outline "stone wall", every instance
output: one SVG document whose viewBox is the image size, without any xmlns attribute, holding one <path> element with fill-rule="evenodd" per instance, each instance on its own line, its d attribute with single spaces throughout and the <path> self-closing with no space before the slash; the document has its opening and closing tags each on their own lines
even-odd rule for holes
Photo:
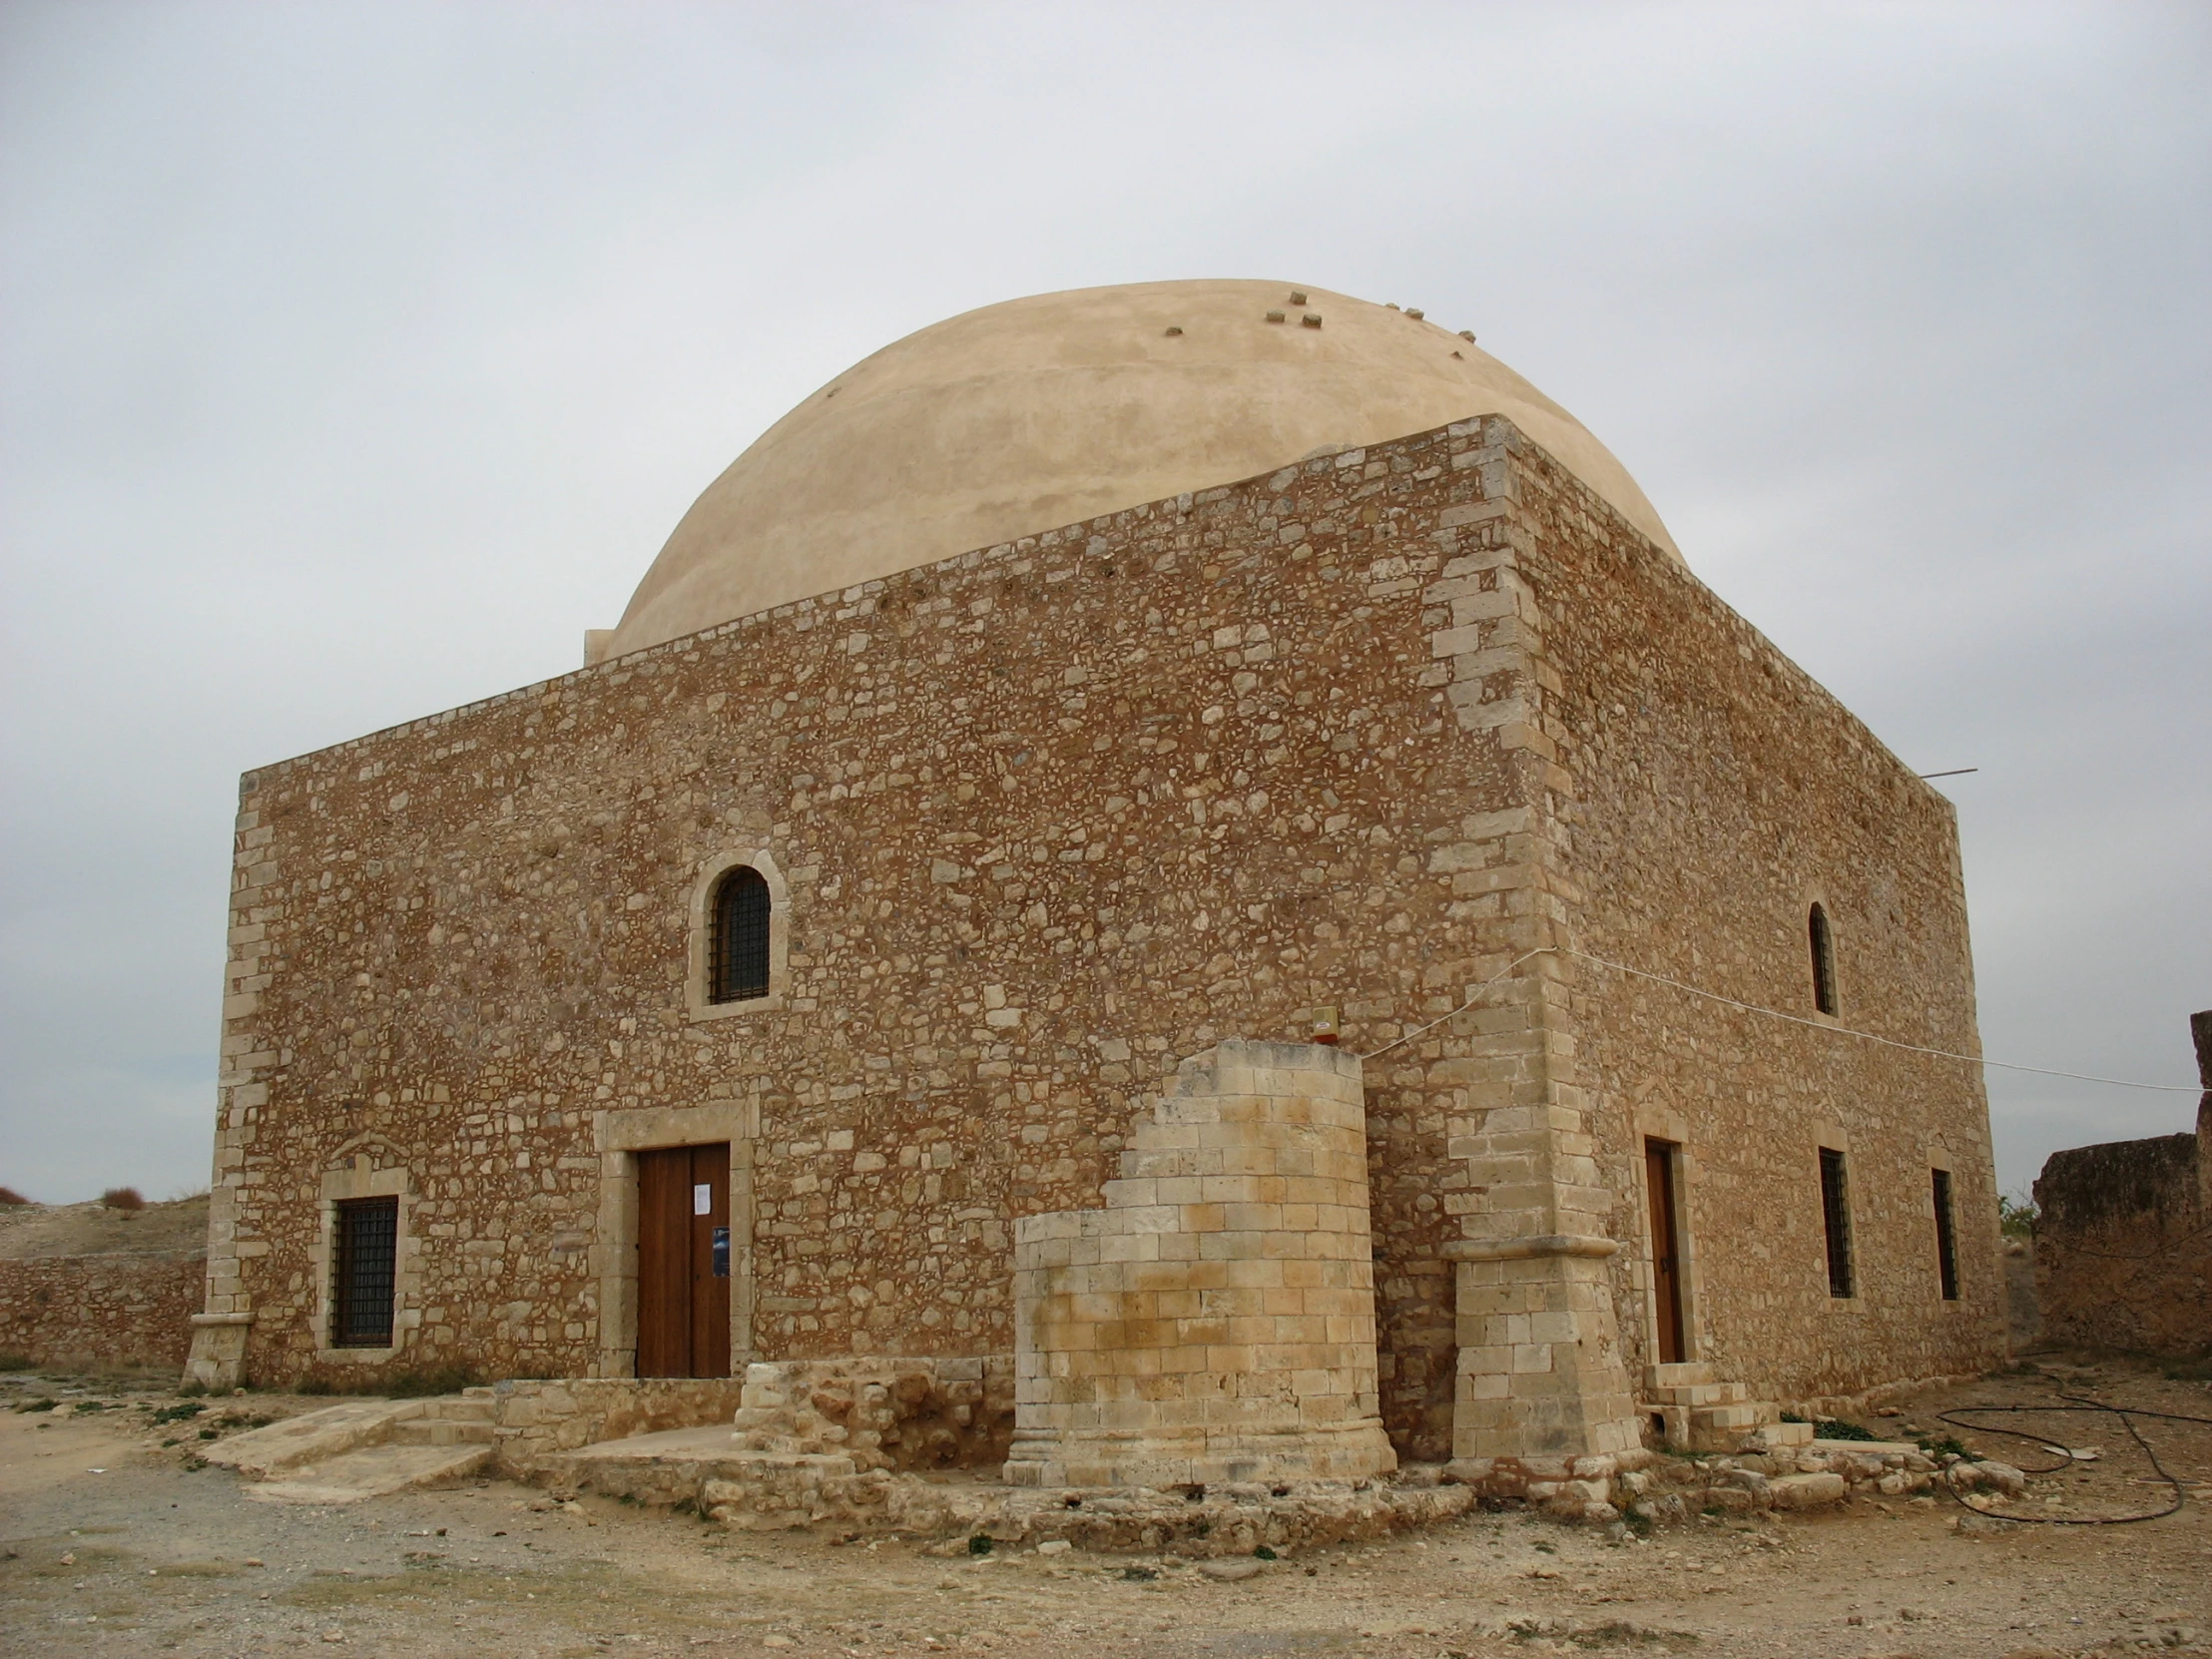
<svg viewBox="0 0 2212 1659">
<path fill-rule="evenodd" d="M 240 813 L 210 1311 L 255 1315 L 250 1364 L 275 1377 L 317 1364 L 314 1183 L 349 1159 L 404 1171 L 416 1324 L 392 1364 L 465 1364 L 487 1375 L 588 1373 L 599 1361 L 605 1264 L 594 1258 L 600 1179 L 590 1119 L 733 1099 L 753 1112 L 753 1358 L 1012 1350 L 1012 1223 L 1023 1215 L 1095 1206 L 1144 1096 L 1223 1035 L 1306 1035 L 1313 1005 L 1341 1004 L 1348 1047 L 1395 1034 L 1460 997 L 1503 902 L 1453 850 L 1503 784 L 1495 746 L 1454 719 L 1419 591 L 1442 561 L 1426 537 L 1440 515 L 1481 495 L 1478 429 L 1328 458 L 824 597 L 248 776 Z M 1435 1258 L 1447 1164 L 1440 1104 L 1416 1088 L 1372 1125 L 1379 1212 L 1405 1276 L 1383 1316 L 1408 1351 L 1441 1355 L 1447 1420 L 1450 1281 Z M 738 847 L 769 848 L 790 886 L 788 988 L 771 1009 L 694 1019 L 685 991 L 697 876 Z M 1402 1367 L 1394 1412 L 1408 1429 L 1433 1406 L 1433 1374 Z"/>
<path fill-rule="evenodd" d="M 807 1456 L 837 1454 L 849 1459 L 854 1469 L 920 1472 L 953 1468 L 996 1469 L 1005 1459 L 1015 1423 L 1015 1368 L 1010 1356 L 953 1359 L 867 1356 L 844 1359 L 756 1363 L 747 1368 L 741 1406 L 734 1419 L 735 1441 L 745 1449 Z"/>
<path fill-rule="evenodd" d="M 2199 1068 L 2207 1090 L 2199 1106 L 2195 1132 L 2055 1152 L 2046 1162 L 2032 1189 L 2038 1212 L 2034 1271 L 2043 1335 L 2048 1342 L 2185 1357 L 2212 1354 L 2212 1010 L 2191 1018 Z"/>
<path fill-rule="evenodd" d="M 1378 1413 L 1364 1095 L 1359 1057 L 1317 1044 L 1228 1042 L 1182 1063 L 1175 1092 L 1137 1125 L 1118 1180 L 1105 1183 L 1106 1208 L 1026 1217 L 1015 1225 L 1017 1423 L 1006 1479 L 1035 1486 L 1167 1486 L 1213 1482 L 1365 1477 L 1396 1466 Z"/>
<path fill-rule="evenodd" d="M 201 1308 L 207 1256 L 205 1250 L 0 1259 L 0 1354 L 22 1356 L 41 1368 L 88 1364 L 177 1368 L 183 1365 L 192 1340 L 192 1316 Z"/>
<path fill-rule="evenodd" d="M 1499 419 L 1325 457 L 821 597 L 257 772 L 242 781 L 207 1305 L 257 1376 L 280 1381 L 332 1363 L 319 1327 L 324 1202 L 335 1180 L 401 1197 L 404 1320 L 394 1352 L 344 1357 L 363 1371 L 457 1364 L 491 1376 L 578 1376 L 627 1363 L 618 1184 L 632 1125 L 712 1119 L 731 1135 L 749 1361 L 914 1353 L 980 1358 L 1014 1349 L 1013 1230 L 1027 1216 L 1095 1208 L 1145 1106 L 1185 1059 L 1231 1037 L 1303 1039 L 1328 1006 L 1366 1070 L 1381 1411 L 1401 1454 L 1432 1462 L 1452 1451 L 1455 1411 L 1518 1411 L 1582 1449 L 1635 1433 L 1630 1395 L 1645 1348 L 1637 1126 L 1674 1123 L 1688 1151 L 1699 1351 L 1800 1386 L 1966 1368 L 1994 1290 L 1975 1220 L 1991 1204 L 1978 1082 L 1862 1045 L 1672 1002 L 1557 956 L 1523 962 L 1470 1014 L 1443 1016 L 1535 946 L 1581 944 L 1774 1006 L 1803 991 L 1790 944 L 1809 887 L 1836 894 L 1852 1023 L 1971 1051 L 1971 997 L 1951 820 L 1941 803 L 1743 622 Z M 737 857 L 774 867 L 782 954 L 761 1004 L 703 1008 L 693 986 L 704 882 Z M 1865 1208 L 1869 1294 L 1842 1318 L 1817 1278 L 1816 1140 L 1848 1132 Z M 1965 1306 L 1936 1308 L 1912 1225 L 1936 1142 L 1958 1171 Z M 1473 1269 L 1505 1286 L 1471 1338 L 1454 1324 Z"/>
<path fill-rule="evenodd" d="M 1798 1018 L 1792 1025 L 1567 955 L 1545 955 L 1523 968 L 1515 996 L 1530 1012 L 1522 1049 L 1546 1068 L 1565 1202 L 1559 1224 L 1524 1231 L 1599 1235 L 1621 1247 L 1601 1262 L 1612 1317 L 1586 1323 L 1593 1344 L 1616 1343 L 1628 1378 L 1643 1383 L 1656 1361 L 1643 1140 L 1675 1142 L 1690 1360 L 1784 1402 L 1855 1395 L 1886 1382 L 1977 1373 L 2005 1355 L 1993 1167 L 1980 1068 L 1866 1042 L 1847 1030 L 1972 1055 L 1979 1052 L 1962 877 L 1952 808 L 1828 694 L 1682 566 L 1641 553 L 1556 465 L 1509 434 L 1514 486 L 1494 539 L 1528 602 L 1523 825 L 1508 841 L 1533 871 L 1518 945 L 1559 945 Z M 1846 1152 L 1858 1295 L 1828 1294 L 1818 1155 L 1823 1146 Z M 1840 1005 L 1833 1019 L 1814 1007 L 1807 913 L 1818 900 L 1832 919 Z M 1932 1176 L 1950 1171 L 1960 1297 L 1941 1299 Z"/>
</svg>

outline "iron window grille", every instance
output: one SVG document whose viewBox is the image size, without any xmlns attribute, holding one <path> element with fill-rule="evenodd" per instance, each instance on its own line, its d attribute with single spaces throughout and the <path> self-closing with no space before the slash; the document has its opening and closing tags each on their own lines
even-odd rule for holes
<svg viewBox="0 0 2212 1659">
<path fill-rule="evenodd" d="M 1849 1299 L 1855 1295 L 1853 1248 L 1845 1154 L 1839 1151 L 1822 1147 L 1819 1154 L 1826 1251 L 1830 1294 L 1837 1299 Z"/>
<path fill-rule="evenodd" d="M 711 914 L 710 965 L 710 1000 L 716 1004 L 763 998 L 770 994 L 771 897 L 766 879 L 751 866 L 738 866 L 719 885 Z"/>
<path fill-rule="evenodd" d="M 391 1347 L 394 1312 L 398 1200 L 395 1196 L 342 1201 L 335 1205 L 331 1341 L 333 1347 L 384 1348 Z"/>
<path fill-rule="evenodd" d="M 1933 1192 L 1941 1298 L 1946 1301 L 1959 1300 L 1959 1293 L 1950 1171 L 1933 1170 Z"/>
<path fill-rule="evenodd" d="M 1820 1013 L 1834 1017 L 1839 1011 L 1831 924 L 1823 906 L 1816 902 L 1810 908 L 1808 928 L 1812 965 L 1815 1006 Z"/>
</svg>

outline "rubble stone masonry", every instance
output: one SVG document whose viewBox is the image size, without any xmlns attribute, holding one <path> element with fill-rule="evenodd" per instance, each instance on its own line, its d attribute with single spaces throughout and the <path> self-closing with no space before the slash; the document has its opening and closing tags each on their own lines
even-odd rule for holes
<svg viewBox="0 0 2212 1659">
<path fill-rule="evenodd" d="M 2203 1093 L 2194 1132 L 2063 1150 L 2049 1157 L 2032 1189 L 2038 1211 L 2034 1269 L 2044 1334 L 2062 1344 L 2186 1357 L 2212 1356 L 2212 1011 L 2201 1011 L 2190 1021 Z"/>
<path fill-rule="evenodd" d="M 191 1317 L 201 1306 L 206 1275 L 205 1251 L 153 1251 L 0 1259 L 0 1353 L 48 1367 L 84 1364 L 180 1368 L 187 1357 L 193 1332 Z"/>
<path fill-rule="evenodd" d="M 1590 496 L 1540 454 L 1522 451 L 1513 506 L 1514 567 L 1539 600 L 1543 627 L 1529 669 L 1545 786 L 1530 808 L 1536 874 L 1527 902 L 1552 931 L 1529 936 L 1806 1021 L 1788 1024 L 1574 957 L 1542 957 L 1561 1106 L 1578 1114 L 1575 1202 L 1620 1248 L 1606 1268 L 1630 1376 L 1647 1380 L 1657 1360 L 1644 1139 L 1677 1145 L 1689 1360 L 1790 1404 L 1849 1398 L 1885 1382 L 1973 1374 L 2005 1355 L 1993 1165 L 1980 1067 L 1869 1043 L 1848 1030 L 1968 1055 L 1979 1054 L 1963 881 L 1952 810 L 1822 688 L 1680 566 L 1642 556 Z M 1846 1154 L 1855 1296 L 1829 1295 L 1819 1165 L 1822 1147 Z M 1831 918 L 1839 1011 L 1816 1009 L 1807 916 L 1817 900 Z M 1959 1296 L 1941 1298 L 1933 1177 L 1950 1172 Z"/>
<path fill-rule="evenodd" d="M 2000 1352 L 1986 1117 L 1975 1069 L 1740 1013 L 1555 952 L 1569 946 L 1779 1009 L 1809 1008 L 1804 906 L 1819 896 L 1836 919 L 1845 1026 L 1972 1052 L 1973 1006 L 1953 825 L 1947 806 L 1758 634 L 1499 418 L 1309 461 L 799 603 L 248 775 L 241 791 L 206 1319 L 257 1377 L 458 1364 L 497 1378 L 624 1375 L 634 1343 L 624 1156 L 666 1138 L 733 1145 L 734 1365 L 857 1355 L 1004 1356 L 1014 1352 L 1014 1233 L 1023 1217 L 1097 1209 L 1147 1099 L 1169 1089 L 1178 1063 L 1227 1039 L 1304 1040 L 1327 1008 L 1365 1067 L 1382 1415 L 1401 1455 L 1481 1455 L 1531 1434 L 1598 1451 L 1639 1431 L 1632 1397 L 1651 1350 L 1641 1137 L 1679 1142 L 1694 1355 L 1792 1397 L 1977 1367 Z M 400 1197 L 402 1318 L 392 1351 L 331 1350 L 319 1311 L 331 1204 L 372 1191 Z M 706 883 L 739 860 L 771 877 L 779 953 L 770 997 L 716 1008 L 698 994 Z M 1849 1152 L 1863 1278 L 1849 1308 L 1826 1294 L 1819 1147 Z M 1936 1297 L 1930 1167 L 1955 1177 L 1962 1298 Z M 1516 961 L 1472 1012 L 1443 1016 Z"/>
</svg>

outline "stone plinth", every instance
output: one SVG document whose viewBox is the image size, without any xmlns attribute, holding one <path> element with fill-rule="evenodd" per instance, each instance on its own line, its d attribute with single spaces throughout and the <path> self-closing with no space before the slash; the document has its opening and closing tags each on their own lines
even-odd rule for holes
<svg viewBox="0 0 2212 1659">
<path fill-rule="evenodd" d="M 1016 1223 L 1016 1428 L 1004 1478 L 1015 1484 L 1160 1487 L 1192 1482 L 1363 1477 L 1396 1464 L 1379 1415 L 1364 1092 L 1360 1058 L 1322 1045 L 1229 1041 L 1181 1065 L 1174 1095 L 1162 1100 L 1120 1157 L 1121 1179 L 1105 1182 L 1106 1209 L 1043 1214 Z"/>
<path fill-rule="evenodd" d="M 1457 1275 L 1459 1349 L 1454 1469 L 1462 1477 L 1492 1478 L 1491 1462 L 1542 1469 L 1560 1460 L 1625 1452 L 1640 1445 L 1631 1396 L 1620 1372 L 1612 1309 L 1602 1264 L 1617 1248 L 1611 1240 L 1583 1236 L 1547 1236 L 1495 1243 L 1461 1242 L 1444 1247 Z"/>
</svg>

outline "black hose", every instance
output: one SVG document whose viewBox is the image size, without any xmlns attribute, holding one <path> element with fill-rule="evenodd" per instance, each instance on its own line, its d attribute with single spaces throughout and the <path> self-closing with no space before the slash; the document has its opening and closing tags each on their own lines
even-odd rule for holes
<svg viewBox="0 0 2212 1659">
<path fill-rule="evenodd" d="M 2172 1491 L 2172 1501 L 2162 1508 L 2141 1514 L 2089 1517 L 2008 1514 L 1981 1506 L 1953 1487 L 1950 1494 L 1962 1507 L 1987 1517 L 2020 1523 L 2067 1525 L 2126 1524 L 2160 1518 L 2180 1510 L 2186 1495 L 2182 1482 L 2167 1471 L 2132 1419 L 2139 1416 L 2212 1425 L 2212 1417 L 2120 1406 L 2063 1392 L 2058 1396 L 2070 1403 L 2059 1405 L 1972 1405 L 1937 1413 L 1938 1420 L 1975 1432 L 1998 1434 L 2024 1439 L 2043 1447 L 2050 1437 L 1964 1420 L 1966 1416 L 1997 1413 L 2050 1414 L 2090 1411 L 2116 1416 L 2143 1453 L 2159 1479 Z M 2047 1474 L 2072 1466 L 2078 1460 L 2069 1455 L 2064 1462 L 2046 1467 L 2022 1467 L 2025 1474 Z"/>
</svg>

